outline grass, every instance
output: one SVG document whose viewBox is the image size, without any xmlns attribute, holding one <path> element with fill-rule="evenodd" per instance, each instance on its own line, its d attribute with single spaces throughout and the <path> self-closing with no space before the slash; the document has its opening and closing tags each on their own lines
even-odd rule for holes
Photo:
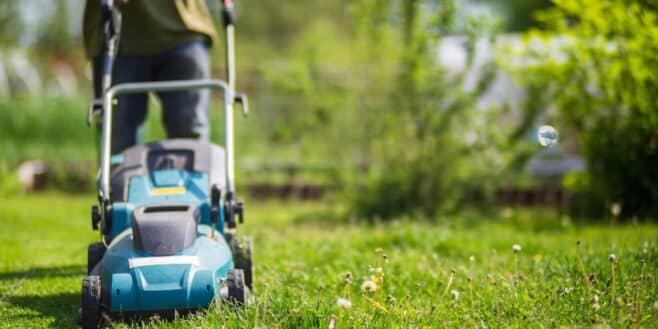
<svg viewBox="0 0 658 329">
<path fill-rule="evenodd" d="M 368 225 L 334 219 L 335 208 L 328 204 L 285 202 L 247 203 L 247 222 L 241 231 L 254 236 L 256 252 L 256 302 L 242 312 L 214 306 L 206 312 L 168 322 L 154 319 L 147 323 L 114 323 L 114 328 L 332 328 L 366 328 L 505 327 L 528 328 L 553 327 L 658 327 L 658 277 L 658 226 L 651 224 L 616 226 L 598 225 L 578 226 L 549 212 L 508 210 L 488 217 L 468 214 L 438 219 L 433 223 L 415 220 L 406 220 Z M 3 228 L 0 233 L 0 328 L 75 328 L 74 318 L 79 304 L 80 283 L 85 270 L 85 246 L 96 238 L 89 225 L 88 212 L 93 197 L 46 194 L 0 198 L 0 212 Z M 362 292 L 361 285 L 372 280 L 377 288 L 372 292 Z M 615 254 L 616 262 L 609 261 L 610 254 Z M 516 244 L 521 248 L 517 253 L 511 247 Z"/>
</svg>

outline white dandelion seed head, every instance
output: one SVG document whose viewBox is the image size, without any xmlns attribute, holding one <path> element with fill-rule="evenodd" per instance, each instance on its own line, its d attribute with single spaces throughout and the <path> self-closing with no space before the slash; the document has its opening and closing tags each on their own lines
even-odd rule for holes
<svg viewBox="0 0 658 329">
<path fill-rule="evenodd" d="M 617 259 L 616 255 L 613 253 L 611 254 L 610 254 L 608 258 L 610 262 L 615 263 L 616 263 Z"/>
<path fill-rule="evenodd" d="M 613 216 L 617 217 L 621 214 L 622 208 L 621 204 L 617 202 L 615 203 L 613 203 L 610 208 L 610 211 Z"/>
<path fill-rule="evenodd" d="M 352 283 L 352 276 L 351 272 L 347 272 L 344 278 L 344 282 L 343 280 L 344 285 L 348 285 Z"/>
<path fill-rule="evenodd" d="M 362 282 L 361 289 L 362 291 L 368 293 L 372 293 L 376 291 L 377 291 L 377 285 L 374 281 L 370 280 L 369 280 Z"/>
<path fill-rule="evenodd" d="M 520 252 L 522 249 L 522 247 L 518 244 L 514 244 L 512 247 L 513 252 L 516 253 Z"/>
<path fill-rule="evenodd" d="M 337 301 L 337 306 L 340 308 L 345 309 L 349 309 L 352 307 L 352 303 L 349 299 L 343 298 L 338 298 Z"/>
<path fill-rule="evenodd" d="M 471 262 L 474 262 L 475 260 L 475 258 L 472 254 L 469 258 L 470 263 Z"/>
<path fill-rule="evenodd" d="M 458 300 L 460 294 L 458 290 L 451 290 L 451 295 L 453 299 L 454 300 Z"/>
</svg>

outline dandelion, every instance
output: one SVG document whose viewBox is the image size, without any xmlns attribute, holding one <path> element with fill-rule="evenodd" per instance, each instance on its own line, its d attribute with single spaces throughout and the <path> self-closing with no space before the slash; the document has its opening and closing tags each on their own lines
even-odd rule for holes
<svg viewBox="0 0 658 329">
<path fill-rule="evenodd" d="M 591 300 L 593 295 L 592 292 L 592 288 L 591 286 L 592 284 L 590 280 L 581 257 L 580 252 L 581 241 L 579 239 L 576 244 L 577 244 L 576 253 L 576 257 L 577 263 L 580 269 L 582 277 L 582 279 L 584 282 L 587 289 L 587 294 Z"/>
<path fill-rule="evenodd" d="M 612 289 L 611 296 L 611 304 L 615 304 L 614 303 L 616 296 L 616 286 L 615 281 L 616 283 L 615 276 L 615 265 L 617 261 L 617 256 L 613 253 L 611 253 L 608 258 L 611 264 L 611 291 Z"/>
<path fill-rule="evenodd" d="M 393 307 L 395 306 L 397 301 L 395 297 L 389 294 L 386 298 L 386 303 L 391 306 Z"/>
<path fill-rule="evenodd" d="M 350 285 L 352 282 L 352 276 L 351 272 L 347 272 L 344 278 L 344 280 L 343 282 L 345 286 Z"/>
<path fill-rule="evenodd" d="M 471 263 L 475 262 L 475 258 L 472 254 L 469 258 L 469 260 Z"/>
<path fill-rule="evenodd" d="M 594 294 L 592 300 L 592 307 L 594 311 L 598 311 L 599 310 L 601 306 L 600 307 L 598 295 Z"/>
<path fill-rule="evenodd" d="M 522 249 L 522 247 L 518 244 L 514 244 L 512 247 L 513 252 L 515 255 L 515 265 L 514 282 L 514 286 L 517 283 L 519 275 L 518 276 L 519 270 L 519 258 L 518 254 Z"/>
<path fill-rule="evenodd" d="M 361 286 L 361 289 L 363 292 L 370 293 L 377 291 L 377 285 L 374 281 L 368 280 L 366 282 L 365 280 Z"/>
<path fill-rule="evenodd" d="M 337 301 L 337 306 L 342 309 L 349 309 L 352 307 L 352 303 L 349 299 L 343 298 L 338 298 Z"/>
<path fill-rule="evenodd" d="M 620 308 L 625 306 L 625 303 L 623 298 L 619 297 L 618 296 L 615 300 L 615 304 Z"/>
<path fill-rule="evenodd" d="M 616 255 L 613 253 L 614 254 L 610 254 L 608 258 L 611 263 L 616 263 L 617 259 Z"/>
<path fill-rule="evenodd" d="M 450 271 L 450 275 L 448 281 L 448 282 L 445 289 L 444 294 L 447 294 L 450 288 L 454 278 L 454 274 L 456 273 L 456 269 L 455 269 L 451 267 Z"/>
<path fill-rule="evenodd" d="M 371 276 L 370 277 L 370 281 L 374 282 L 375 284 L 379 284 L 380 282 L 380 278 L 377 276 L 373 275 Z"/>
<path fill-rule="evenodd" d="M 460 294 L 458 290 L 451 290 L 451 295 L 453 299 L 454 301 L 455 299 L 455 301 L 459 299 L 459 296 Z"/>
<path fill-rule="evenodd" d="M 622 208 L 621 204 L 616 202 L 611 205 L 610 210 L 611 214 L 615 217 L 617 217 L 621 214 Z"/>
<path fill-rule="evenodd" d="M 336 317 L 335 315 L 331 315 L 329 323 L 327 328 L 330 329 L 335 329 L 336 327 Z"/>
</svg>

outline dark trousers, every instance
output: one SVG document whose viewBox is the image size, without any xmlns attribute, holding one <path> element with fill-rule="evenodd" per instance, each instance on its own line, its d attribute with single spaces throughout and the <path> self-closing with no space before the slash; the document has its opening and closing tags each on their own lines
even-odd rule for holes
<svg viewBox="0 0 658 329">
<path fill-rule="evenodd" d="M 115 62 L 113 72 L 113 84 L 137 82 L 177 80 L 206 79 L 210 77 L 210 67 L 208 50 L 202 41 L 186 43 L 166 52 L 148 56 L 118 55 Z M 156 93 L 162 104 L 162 115 L 168 138 L 197 138 L 205 140 L 209 139 L 208 107 L 210 90 L 197 90 Z M 119 95 L 117 104 L 114 108 L 112 134 L 112 154 L 116 154 L 137 143 L 139 131 L 147 116 L 148 94 Z M 94 87 L 98 92 L 100 88 L 100 57 L 93 60 Z"/>
</svg>

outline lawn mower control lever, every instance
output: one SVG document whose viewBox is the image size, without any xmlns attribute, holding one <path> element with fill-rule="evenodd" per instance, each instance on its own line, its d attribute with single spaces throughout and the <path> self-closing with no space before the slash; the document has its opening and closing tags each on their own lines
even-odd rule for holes
<svg viewBox="0 0 658 329">
<path fill-rule="evenodd" d="M 91 222 L 93 230 L 97 230 L 100 228 L 102 235 L 109 235 L 111 230 L 111 225 L 112 202 L 101 197 L 99 197 L 99 205 L 92 205 L 91 210 Z"/>
<path fill-rule="evenodd" d="M 236 217 L 240 223 L 244 223 L 244 202 L 240 200 L 241 201 L 235 201 L 231 192 L 226 193 L 225 208 L 224 207 L 225 214 L 225 221 L 229 229 L 232 229 L 236 227 Z"/>
<path fill-rule="evenodd" d="M 241 200 L 239 200 L 236 204 L 235 209 L 235 213 L 238 218 L 239 221 L 242 225 L 244 222 L 244 202 Z"/>
<path fill-rule="evenodd" d="M 220 204 L 221 192 L 220 188 L 216 185 L 213 185 L 211 189 L 211 203 L 210 218 L 210 222 L 213 226 L 217 223 L 219 215 Z"/>
<path fill-rule="evenodd" d="M 236 92 L 234 95 L 234 102 L 236 103 L 240 103 L 242 108 L 242 112 L 244 117 L 248 117 L 249 111 L 248 99 L 245 93 L 241 92 Z"/>
<path fill-rule="evenodd" d="M 91 208 L 91 213 L 92 229 L 94 230 L 98 230 L 102 219 L 100 211 L 98 205 L 93 205 Z"/>
</svg>

